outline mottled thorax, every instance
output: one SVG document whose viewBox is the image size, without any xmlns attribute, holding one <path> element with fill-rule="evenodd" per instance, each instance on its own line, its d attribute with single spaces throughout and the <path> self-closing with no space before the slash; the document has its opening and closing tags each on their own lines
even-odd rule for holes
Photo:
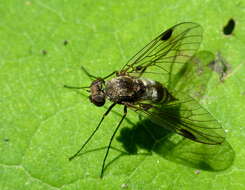
<svg viewBox="0 0 245 190">
<path fill-rule="evenodd" d="M 111 80 L 106 82 L 105 92 L 107 96 L 111 101 L 119 103 L 126 102 L 135 102 L 139 100 L 145 92 L 145 88 L 142 81 L 136 78 L 128 76 L 119 76 L 121 77 L 114 78 Z"/>
</svg>

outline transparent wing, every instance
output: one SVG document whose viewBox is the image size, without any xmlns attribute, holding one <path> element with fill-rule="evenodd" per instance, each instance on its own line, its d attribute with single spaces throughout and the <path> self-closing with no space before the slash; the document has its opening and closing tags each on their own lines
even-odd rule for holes
<svg viewBox="0 0 245 190">
<path fill-rule="evenodd" d="M 170 28 L 164 32 L 154 39 L 141 50 L 133 57 L 129 60 L 127 64 L 122 68 L 121 72 L 135 73 L 139 73 L 141 76 L 149 67 L 153 66 L 161 68 L 165 70 L 170 71 L 173 63 L 182 65 L 188 61 L 194 54 L 199 47 L 202 39 L 202 27 L 198 24 L 189 22 L 185 22 L 176 25 Z"/>
<path fill-rule="evenodd" d="M 190 97 L 182 97 L 181 101 L 179 100 L 173 101 L 169 103 L 160 105 L 158 104 L 149 104 L 139 103 L 130 108 L 136 109 L 139 112 L 147 116 L 156 124 L 166 128 L 194 141 L 195 141 L 207 144 L 221 144 L 225 139 L 225 133 L 220 123 L 204 108 L 200 105 L 197 101 Z"/>
<path fill-rule="evenodd" d="M 167 87 L 170 92 L 174 90 L 175 91 L 175 95 L 178 94 L 187 94 L 197 100 L 200 100 L 205 94 L 209 80 L 210 80 L 213 73 L 210 68 L 210 64 L 215 58 L 214 54 L 210 52 L 206 51 L 199 51 L 193 56 L 192 60 L 186 62 L 176 75 L 172 75 L 172 79 L 169 84 L 164 83 Z"/>
<path fill-rule="evenodd" d="M 189 22 L 185 22 L 175 25 L 167 30 L 154 39 L 141 50 L 125 64 L 121 71 L 123 73 L 132 73 L 139 77 L 148 72 L 153 68 L 162 69 L 168 72 L 169 76 L 183 71 L 181 70 L 186 63 L 191 59 L 199 47 L 202 39 L 202 27 L 198 24 Z M 142 103 L 142 102 L 132 105 L 127 106 L 143 114 L 148 116 L 155 123 L 194 141 L 195 141 L 207 144 L 219 144 L 223 142 L 225 138 L 225 133 L 220 124 L 214 117 L 195 100 L 181 92 L 179 93 L 173 94 L 176 100 L 165 104 L 156 104 L 152 102 L 148 103 Z M 172 78 L 168 83 L 173 83 Z M 175 83 L 175 88 L 177 88 Z"/>
</svg>

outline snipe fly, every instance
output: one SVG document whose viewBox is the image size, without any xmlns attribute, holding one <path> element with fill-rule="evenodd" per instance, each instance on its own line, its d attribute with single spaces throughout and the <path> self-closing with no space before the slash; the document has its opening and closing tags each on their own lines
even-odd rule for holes
<svg viewBox="0 0 245 190">
<path fill-rule="evenodd" d="M 106 100 L 112 101 L 112 103 L 102 117 L 97 126 L 82 146 L 69 160 L 73 159 L 79 154 L 92 138 L 98 130 L 105 117 L 110 113 L 114 106 L 118 104 L 125 106 L 123 115 L 111 137 L 103 160 L 100 177 L 103 177 L 106 160 L 113 140 L 120 126 L 127 114 L 127 109 L 129 108 L 150 118 L 156 124 L 197 142 L 213 145 L 222 143 L 225 138 L 225 134 L 219 122 L 193 98 L 183 93 L 177 92 L 173 89 L 169 89 L 166 85 L 156 80 L 147 78 L 146 74 L 153 74 L 157 71 L 156 75 L 167 73 L 172 75 L 182 66 L 191 59 L 199 47 L 202 39 L 202 27 L 198 24 L 190 22 L 183 22 L 172 27 L 163 32 L 149 43 L 127 62 L 120 71 L 115 71 L 105 77 L 97 77 L 90 74 L 83 68 L 84 72 L 93 80 L 89 87 L 79 87 L 65 86 L 66 88 L 79 89 L 86 89 L 90 94 L 89 98 L 91 102 L 97 106 L 103 106 Z M 176 114 L 175 110 L 178 110 L 178 114 Z"/>
</svg>

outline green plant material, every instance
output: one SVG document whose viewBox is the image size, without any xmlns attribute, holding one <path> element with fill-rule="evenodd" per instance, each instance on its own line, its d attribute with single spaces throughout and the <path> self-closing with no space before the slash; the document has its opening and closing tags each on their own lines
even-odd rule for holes
<svg viewBox="0 0 245 190">
<path fill-rule="evenodd" d="M 1 88 L 0 103 L 1 114 L 0 119 L 0 190 L 55 189 L 73 190 L 80 189 L 170 189 L 244 189 L 245 183 L 243 173 L 245 168 L 244 133 L 245 116 L 244 112 L 245 98 L 244 56 L 245 48 L 244 1 L 237 1 L 183 1 L 163 0 L 149 1 L 122 1 L 90 0 L 80 1 L 76 0 L 64 1 L 31 0 L 21 1 L 14 0 L 10 1 L 2 1 L 0 5 L 1 20 L 0 25 L 0 84 Z M 212 52 L 215 56 L 219 53 L 231 67 L 221 82 L 219 73 L 214 72 L 207 82 L 207 87 L 202 98 L 202 103 L 223 125 L 227 131 L 227 142 L 231 145 L 217 152 L 213 147 L 210 152 L 217 154 L 206 162 L 214 169 L 204 168 L 199 161 L 207 157 L 193 156 L 193 153 L 205 154 L 207 150 L 200 145 L 182 143 L 173 149 L 173 142 L 177 143 L 179 136 L 170 138 L 171 141 L 159 142 L 152 151 L 150 144 L 142 145 L 141 139 L 136 140 L 136 145 L 128 143 L 129 149 L 125 148 L 123 135 L 126 129 L 134 129 L 139 120 L 137 114 L 129 111 L 129 118 L 123 123 L 122 127 L 113 143 L 114 148 L 110 152 L 104 178 L 100 180 L 99 176 L 106 145 L 120 117 L 122 110 L 120 106 L 107 117 L 100 130 L 86 148 L 86 152 L 71 162 L 67 161 L 70 156 L 77 151 L 96 126 L 103 113 L 107 109 L 94 107 L 83 92 L 66 89 L 62 85 L 86 86 L 90 85 L 90 79 L 80 70 L 81 64 L 97 76 L 104 76 L 115 70 L 120 69 L 126 61 L 147 43 L 164 30 L 176 24 L 185 21 L 190 21 L 199 23 L 203 26 L 204 34 L 203 42 L 200 50 Z M 222 32 L 223 28 L 231 17 L 237 22 L 232 35 L 226 37 Z M 220 164 L 216 165 L 217 157 L 221 160 L 226 160 L 224 165 Z M 139 136 L 147 136 L 143 131 L 135 130 Z M 235 160 L 231 156 L 231 151 L 235 151 Z"/>
</svg>

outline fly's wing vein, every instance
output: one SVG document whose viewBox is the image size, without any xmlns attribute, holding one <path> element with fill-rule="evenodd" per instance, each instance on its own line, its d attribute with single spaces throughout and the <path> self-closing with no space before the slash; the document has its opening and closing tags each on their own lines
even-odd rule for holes
<svg viewBox="0 0 245 190">
<path fill-rule="evenodd" d="M 199 47 L 202 39 L 202 35 L 203 31 L 201 26 L 198 24 L 189 22 L 186 22 L 175 25 L 167 30 L 154 39 L 135 55 L 128 62 L 121 70 L 122 73 L 131 73 L 139 77 L 148 72 L 152 68 L 156 67 L 168 72 L 169 75 L 177 73 L 185 63 L 191 59 Z M 156 104 L 152 102 L 149 104 L 145 104 L 141 102 L 133 105 L 129 105 L 129 107 L 138 111 L 150 117 L 151 120 L 157 124 L 188 138 L 195 141 L 208 144 L 219 144 L 223 142 L 225 138 L 225 134 L 219 122 L 213 118 L 213 116 L 196 101 L 190 97 L 183 97 L 186 95 L 175 93 L 174 96 L 177 100 L 163 104 Z"/>
<path fill-rule="evenodd" d="M 121 70 L 130 73 L 137 73 L 141 74 L 149 68 L 153 66 L 160 67 L 164 67 L 164 70 L 170 71 L 169 70 L 173 63 L 179 64 L 181 65 L 187 62 L 194 55 L 196 51 L 199 47 L 202 39 L 202 28 L 199 24 L 190 22 L 186 22 L 175 25 L 164 32 L 154 39 L 141 50 L 127 62 Z"/>
<path fill-rule="evenodd" d="M 147 116 L 156 124 L 179 134 L 194 141 L 207 144 L 221 144 L 225 139 L 225 133 L 220 123 L 204 108 L 200 105 L 197 101 L 190 97 L 187 99 L 181 101 L 177 100 L 170 102 L 166 104 L 156 104 L 152 103 L 147 105 L 145 104 L 139 103 L 135 105 L 134 109 Z M 147 107 L 150 109 L 143 109 Z"/>
</svg>

